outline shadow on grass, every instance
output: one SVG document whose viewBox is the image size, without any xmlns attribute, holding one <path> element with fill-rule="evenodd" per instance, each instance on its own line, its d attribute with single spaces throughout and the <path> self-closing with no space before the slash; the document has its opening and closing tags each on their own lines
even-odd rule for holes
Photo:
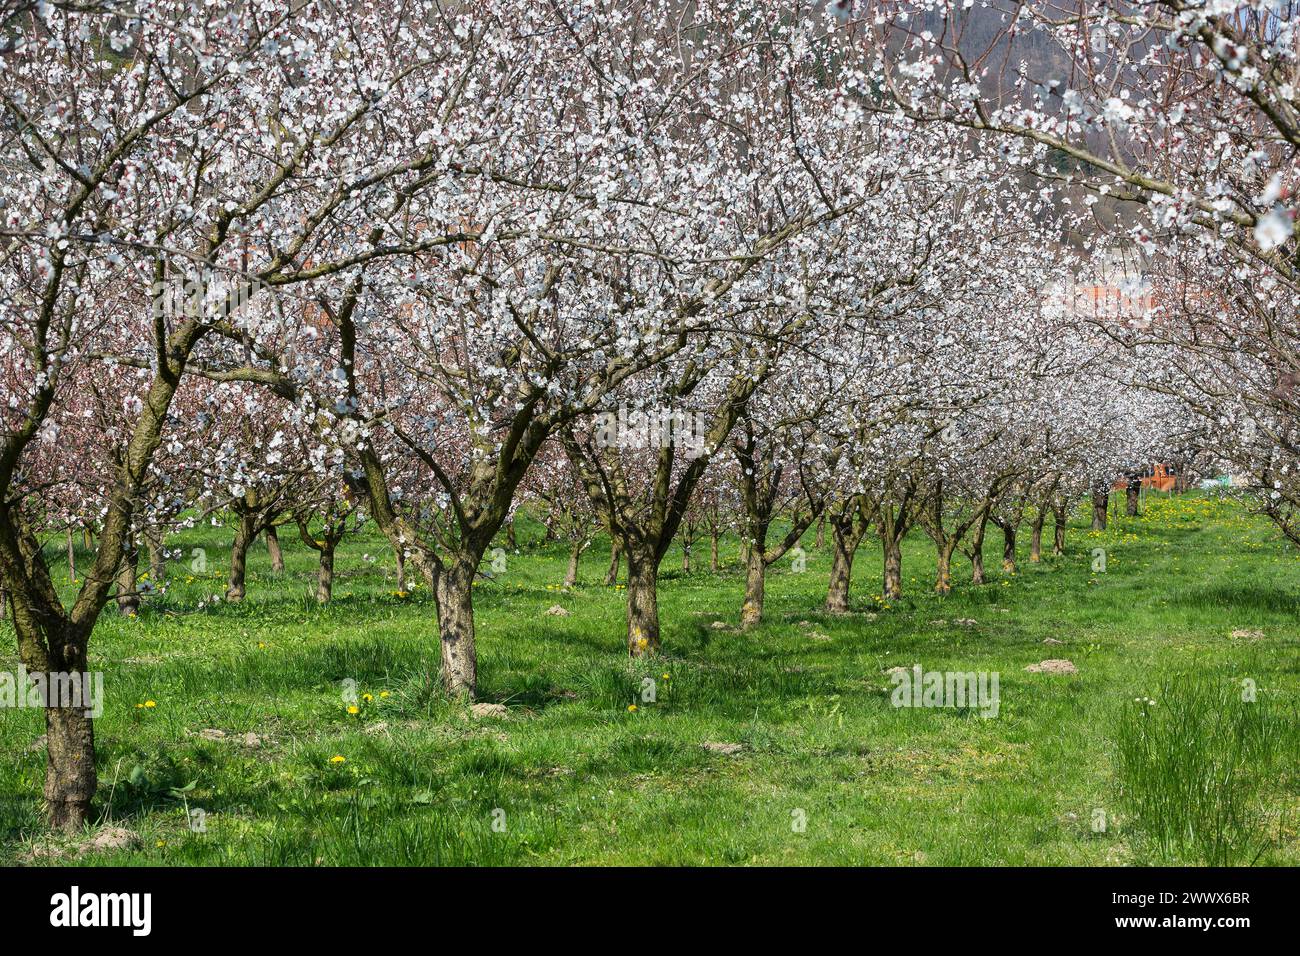
<svg viewBox="0 0 1300 956">
<path fill-rule="evenodd" d="M 1177 606 L 1197 608 L 1225 608 L 1235 610 L 1262 611 L 1271 613 L 1294 614 L 1300 611 L 1300 601 L 1295 594 L 1280 588 L 1248 583 L 1234 584 L 1225 584 L 1180 591 L 1171 597 L 1170 603 Z"/>
</svg>

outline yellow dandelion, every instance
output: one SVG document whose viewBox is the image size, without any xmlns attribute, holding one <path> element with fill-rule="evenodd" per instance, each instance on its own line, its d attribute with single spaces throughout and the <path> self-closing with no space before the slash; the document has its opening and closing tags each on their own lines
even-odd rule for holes
<svg viewBox="0 0 1300 956">
<path fill-rule="evenodd" d="M 346 757 L 339 755 L 335 755 L 329 758 L 329 762 L 332 764 L 341 764 L 346 762 Z"/>
<path fill-rule="evenodd" d="M 628 712 L 631 713 L 636 712 L 638 709 L 637 705 L 633 704 L 629 704 L 627 708 Z"/>
<path fill-rule="evenodd" d="M 349 705 L 347 708 L 347 713 L 351 715 L 355 715 L 359 713 L 359 707 L 356 705 Z"/>
<path fill-rule="evenodd" d="M 155 700 L 146 700 L 143 706 L 150 709 L 157 707 Z"/>
<path fill-rule="evenodd" d="M 373 696 L 369 693 L 363 694 L 361 699 L 365 702 L 369 703 L 373 701 Z"/>
</svg>

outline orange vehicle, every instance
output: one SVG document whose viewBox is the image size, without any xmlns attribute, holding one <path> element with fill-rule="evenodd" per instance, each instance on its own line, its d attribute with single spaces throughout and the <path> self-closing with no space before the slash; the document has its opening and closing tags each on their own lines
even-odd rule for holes
<svg viewBox="0 0 1300 956">
<path fill-rule="evenodd" d="M 1176 488 L 1178 477 L 1170 471 L 1165 463 L 1154 463 L 1140 478 L 1140 483 L 1143 488 L 1168 493 Z M 1120 490 L 1127 489 L 1129 482 L 1127 477 L 1121 477 L 1112 484 L 1112 490 Z"/>
</svg>

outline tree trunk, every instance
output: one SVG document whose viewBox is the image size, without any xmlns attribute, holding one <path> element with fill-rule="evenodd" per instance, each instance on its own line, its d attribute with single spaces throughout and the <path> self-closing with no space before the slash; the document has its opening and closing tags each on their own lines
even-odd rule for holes
<svg viewBox="0 0 1300 956">
<path fill-rule="evenodd" d="M 1138 477 L 1130 476 L 1126 491 L 1126 514 L 1130 517 L 1138 516 L 1140 492 L 1141 486 Z"/>
<path fill-rule="evenodd" d="M 475 632 L 472 601 L 472 587 L 477 561 L 462 559 L 448 566 L 436 579 L 437 610 L 441 649 L 442 680 L 445 692 L 451 697 L 472 699 L 476 692 L 476 661 Z"/>
<path fill-rule="evenodd" d="M 1031 532 L 1031 543 L 1030 562 L 1037 563 L 1041 561 L 1042 539 L 1043 528 L 1046 518 L 1046 512 L 1040 508 L 1033 521 Z"/>
<path fill-rule="evenodd" d="M 976 522 L 973 532 L 970 555 L 972 567 L 972 585 L 982 585 L 986 583 L 986 578 L 983 557 L 983 548 L 986 529 L 986 519 L 982 518 Z"/>
<path fill-rule="evenodd" d="M 241 516 L 232 546 L 231 559 L 226 600 L 233 602 L 238 602 L 244 599 L 246 592 L 245 586 L 247 551 L 256 534 L 255 524 L 251 516 Z"/>
<path fill-rule="evenodd" d="M 691 555 L 694 538 L 692 534 L 688 533 L 683 537 L 682 546 L 682 572 L 689 573 L 691 569 Z"/>
<path fill-rule="evenodd" d="M 278 533 L 274 525 L 268 525 L 264 532 L 265 539 L 271 563 L 271 570 L 276 573 L 283 573 L 285 569 L 282 549 L 278 537 Z"/>
<path fill-rule="evenodd" d="M 85 713 L 86 708 L 83 701 L 76 707 L 49 707 L 45 708 L 47 749 L 47 766 L 45 775 L 44 792 L 48 821 L 51 828 L 67 832 L 77 832 L 89 821 L 91 803 L 97 787 L 93 725 L 93 719 Z M 77 672 L 86 673 L 83 665 Z"/>
<path fill-rule="evenodd" d="M 1093 517 L 1092 522 L 1092 531 L 1105 531 L 1107 527 L 1109 496 L 1109 492 L 1093 491 L 1092 496 Z"/>
<path fill-rule="evenodd" d="M 710 534 L 710 570 L 715 573 L 719 570 L 719 536 L 717 530 L 713 529 Z"/>
<path fill-rule="evenodd" d="M 584 542 L 580 539 L 574 541 L 571 546 L 567 570 L 562 584 L 567 587 L 571 587 L 577 584 L 580 557 L 584 549 Z"/>
<path fill-rule="evenodd" d="M 1068 519 L 1064 506 L 1054 509 L 1054 537 L 1053 554 L 1057 556 L 1063 555 L 1065 550 L 1065 542 Z"/>
<path fill-rule="evenodd" d="M 123 615 L 135 615 L 138 611 L 140 602 L 137 588 L 138 562 L 139 553 L 133 538 L 128 537 L 116 579 L 116 597 L 119 613 Z"/>
<path fill-rule="evenodd" d="M 627 589 L 627 633 L 629 654 L 633 657 L 656 653 L 660 648 L 660 625 L 657 606 L 657 564 L 652 548 L 638 550 L 628 545 L 626 549 L 628 560 Z"/>
<path fill-rule="evenodd" d="M 507 547 L 512 551 L 517 550 L 517 543 L 515 522 L 512 517 L 506 524 L 506 539 Z"/>
<path fill-rule="evenodd" d="M 951 567 L 951 561 L 958 541 L 954 538 L 946 544 L 937 547 L 937 559 L 935 592 L 941 595 L 946 595 L 950 593 L 952 588 Z"/>
<path fill-rule="evenodd" d="M 332 589 L 334 574 L 334 566 L 335 546 L 326 540 L 324 546 L 320 549 L 316 598 L 317 602 L 321 604 L 328 604 L 332 598 Z"/>
<path fill-rule="evenodd" d="M 150 576 L 155 586 L 160 585 L 166 580 L 166 561 L 163 534 L 159 530 L 154 530 L 146 534 L 149 556 Z"/>
<path fill-rule="evenodd" d="M 406 584 L 405 573 L 406 561 L 404 551 L 400 547 L 395 549 L 396 569 L 396 590 L 401 594 L 405 594 L 407 589 Z"/>
<path fill-rule="evenodd" d="M 818 517 L 815 543 L 815 547 L 819 550 L 824 549 L 825 545 L 825 515 Z"/>
<path fill-rule="evenodd" d="M 45 706 L 47 763 L 45 772 L 44 791 L 47 818 L 50 828 L 70 833 L 81 830 L 90 819 L 90 809 L 97 785 L 93 719 L 86 714 L 88 701 L 84 699 L 69 707 Z M 30 673 L 86 674 L 87 670 L 87 635 L 66 624 L 38 624 L 29 606 L 21 608 L 14 602 L 13 615 L 21 659 Z M 50 695 L 44 703 L 58 705 L 57 695 Z"/>
<path fill-rule="evenodd" d="M 883 559 L 884 563 L 882 595 L 886 601 L 895 601 L 900 600 L 902 595 L 901 580 L 901 543 L 890 535 L 886 535 L 882 540 Z"/>
<path fill-rule="evenodd" d="M 747 567 L 745 598 L 741 611 L 741 628 L 749 628 L 757 625 L 762 619 L 765 595 L 765 580 L 766 562 L 762 550 L 756 547 L 751 547 Z"/>
<path fill-rule="evenodd" d="M 1001 525 L 1004 542 L 1002 566 L 1002 571 L 1006 573 L 1013 573 L 1017 570 L 1016 555 L 1017 536 L 1018 530 L 1016 524 L 1010 520 Z"/>
<path fill-rule="evenodd" d="M 825 607 L 827 611 L 838 613 L 848 612 L 849 607 L 849 593 L 851 581 L 852 566 L 858 542 L 851 531 L 847 533 L 836 524 L 832 531 L 833 547 L 833 559 Z"/>
<path fill-rule="evenodd" d="M 605 586 L 613 586 L 617 581 L 620 566 L 621 556 L 621 544 L 615 539 L 611 541 L 611 551 L 610 562 L 604 580 Z"/>
<path fill-rule="evenodd" d="M 75 584 L 76 582 L 76 568 L 74 538 L 70 525 L 66 531 L 66 545 L 67 557 L 69 568 L 69 582 Z"/>
</svg>

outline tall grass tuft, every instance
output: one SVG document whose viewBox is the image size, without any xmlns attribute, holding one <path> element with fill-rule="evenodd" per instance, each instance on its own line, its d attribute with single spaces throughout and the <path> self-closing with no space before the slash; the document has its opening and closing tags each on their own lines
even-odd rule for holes
<svg viewBox="0 0 1300 956">
<path fill-rule="evenodd" d="M 1283 766 L 1288 752 L 1294 750 L 1295 718 L 1265 694 L 1245 694 L 1242 683 L 1221 674 L 1193 673 L 1168 676 L 1162 683 L 1158 699 L 1138 698 L 1125 706 L 1117 737 L 1118 768 L 1123 802 L 1141 830 L 1166 858 L 1193 860 L 1209 865 L 1253 863 L 1268 845 L 1270 815 L 1260 796 L 1274 771 Z"/>
</svg>

